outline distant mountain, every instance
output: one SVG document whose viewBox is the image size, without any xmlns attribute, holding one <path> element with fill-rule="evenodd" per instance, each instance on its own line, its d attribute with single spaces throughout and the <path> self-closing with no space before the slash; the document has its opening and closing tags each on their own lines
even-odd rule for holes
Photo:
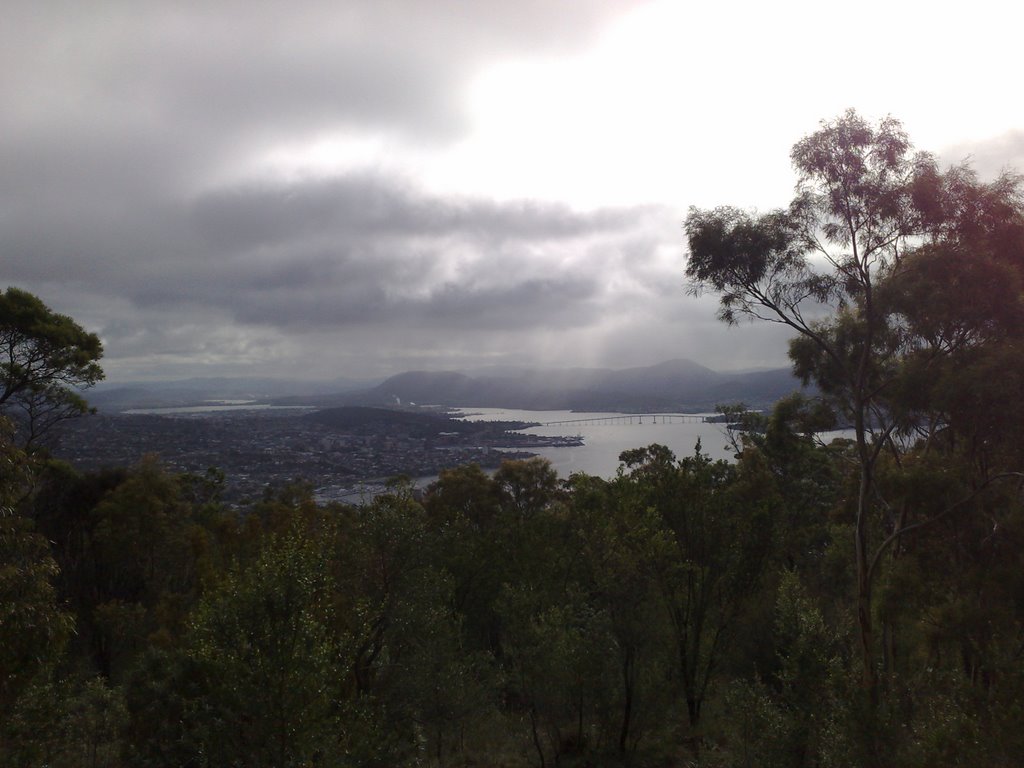
<svg viewBox="0 0 1024 768">
<path fill-rule="evenodd" d="M 688 360 L 672 360 L 653 366 L 624 369 L 571 369 L 567 370 L 509 369 L 490 371 L 474 376 L 456 372 L 413 371 L 396 375 L 365 391 L 331 398 L 333 404 L 388 405 L 413 403 L 452 406 L 545 409 L 648 411 L 711 411 L 716 404 L 742 401 L 753 407 L 767 408 L 778 399 L 800 388 L 800 382 L 786 369 L 733 373 L 718 372 Z"/>
<path fill-rule="evenodd" d="M 418 405 L 611 411 L 710 411 L 719 403 L 741 402 L 762 409 L 801 387 L 788 369 L 720 373 L 690 360 L 678 359 L 651 366 L 622 369 L 583 368 L 557 369 L 501 367 L 472 372 L 440 371 L 408 371 L 379 382 L 348 379 L 309 382 L 280 379 L 204 378 L 162 382 L 134 382 L 117 385 L 105 384 L 85 393 L 90 403 L 107 412 L 129 409 L 195 405 L 221 400 L 246 400 L 284 405 L 308 405 L 317 407 Z"/>
</svg>

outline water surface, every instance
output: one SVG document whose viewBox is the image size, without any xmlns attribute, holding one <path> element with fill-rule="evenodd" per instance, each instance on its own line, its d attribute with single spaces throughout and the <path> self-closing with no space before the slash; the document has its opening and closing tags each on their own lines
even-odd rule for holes
<svg viewBox="0 0 1024 768">
<path fill-rule="evenodd" d="M 528 449 L 548 459 L 563 478 L 577 471 L 606 478 L 614 476 L 619 466 L 619 456 L 623 451 L 656 443 L 667 446 L 679 457 L 692 455 L 697 441 L 701 440 L 701 451 L 714 459 L 734 459 L 733 452 L 728 447 L 724 424 L 687 421 L 665 423 L 663 416 L 709 416 L 714 414 L 658 414 L 656 420 L 649 415 L 624 423 L 622 417 L 630 414 L 602 412 L 542 411 L 490 408 L 459 409 L 470 420 L 520 421 L 545 423 L 561 421 L 574 423 L 530 428 L 525 433 L 551 436 L 580 434 L 584 442 L 583 446 Z M 616 420 L 602 423 L 601 419 Z"/>
</svg>

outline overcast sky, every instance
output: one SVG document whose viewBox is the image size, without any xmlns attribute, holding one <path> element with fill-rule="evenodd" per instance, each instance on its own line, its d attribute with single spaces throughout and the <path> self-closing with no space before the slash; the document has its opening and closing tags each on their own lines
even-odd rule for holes
<svg viewBox="0 0 1024 768">
<path fill-rule="evenodd" d="M 21 286 L 102 336 L 109 380 L 245 375 L 372 377 L 410 369 L 464 369 L 493 364 L 634 366 L 685 356 L 721 370 L 785 364 L 785 335 L 766 327 L 723 328 L 714 320 L 714 302 L 685 295 L 682 223 L 689 205 L 733 204 L 764 209 L 787 203 L 795 181 L 787 157 L 792 143 L 851 106 L 873 120 L 889 113 L 902 120 L 916 145 L 954 162 L 969 154 L 983 173 L 1024 166 L 1024 100 L 1019 98 L 1020 23 L 1011 4 L 981 0 L 969 4 L 773 2 L 690 3 L 679 0 L 336 0 L 332 2 L 6 1 L 0 34 L 0 285 Z"/>
</svg>

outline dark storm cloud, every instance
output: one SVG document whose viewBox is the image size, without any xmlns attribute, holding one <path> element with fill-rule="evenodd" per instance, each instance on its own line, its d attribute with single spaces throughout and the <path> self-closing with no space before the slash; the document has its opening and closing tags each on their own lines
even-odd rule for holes
<svg viewBox="0 0 1024 768">
<path fill-rule="evenodd" d="M 567 328 L 592 322 L 596 308 L 588 308 L 587 301 L 596 295 L 594 282 L 580 279 L 562 278 L 555 280 L 532 279 L 510 285 L 481 288 L 457 284 L 445 285 L 423 297 L 405 296 L 391 292 L 378 283 L 342 283 L 315 293 L 307 287 L 297 291 L 277 289 L 265 293 L 241 291 L 231 310 L 238 320 L 258 325 L 268 323 L 283 329 L 341 329 L 347 326 L 415 327 L 422 331 L 429 328 L 441 334 L 471 327 L 472 331 L 511 329 L 521 330 Z"/>
<path fill-rule="evenodd" d="M 300 238 L 344 235 L 348 237 L 458 236 L 493 242 L 508 239 L 547 239 L 572 238 L 631 226 L 643 210 L 617 209 L 579 215 L 563 205 L 524 201 L 498 203 L 479 199 L 455 199 L 424 195 L 391 179 L 366 173 L 327 180 L 287 185 L 255 185 L 209 194 L 196 201 L 193 213 L 199 233 L 220 249 L 241 250 Z"/>
<path fill-rule="evenodd" d="M 191 319 L 212 313 L 229 321 L 296 334 L 308 331 L 379 325 L 385 335 L 404 325 L 451 334 L 466 328 L 475 333 L 507 327 L 522 331 L 585 326 L 609 310 L 602 281 L 637 264 L 636 277 L 643 277 L 645 256 L 654 246 L 644 233 L 647 220 L 665 213 L 655 208 L 607 209 L 577 213 L 565 205 L 430 195 L 386 176 L 361 173 L 346 177 L 297 183 L 246 185 L 204 193 L 192 200 L 149 209 L 138 207 L 129 231 L 107 231 L 108 218 L 77 231 L 74 243 L 61 241 L 63 229 L 39 220 L 32 250 L 20 250 L 0 232 L 3 249 L 19 254 L 8 265 L 40 282 L 59 269 L 61 277 L 97 294 L 110 290 L 141 312 L 158 312 L 162 324 L 174 308 Z M 137 337 L 140 321 L 103 324 L 109 347 L 115 354 L 120 340 Z M 167 333 L 149 333 L 148 340 L 166 340 Z"/>
<path fill-rule="evenodd" d="M 680 267 L 648 263 L 659 242 L 651 231 L 676 232 L 667 212 L 646 207 L 579 212 L 561 203 L 431 194 L 416 182 L 378 169 L 319 179 L 254 181 L 246 166 L 269 147 L 313 140 L 324 132 L 388 136 L 425 150 L 458 140 L 466 129 L 465 91 L 484 62 L 582 48 L 624 3 L 592 0 L 571 3 L 439 0 L 347 0 L 341 3 L 7 3 L 0 31 L 0 168 L 0 283 L 25 287 L 104 334 L 109 368 L 130 358 L 138 370 L 172 361 L 271 365 L 287 356 L 296 361 L 316 349 L 304 338 L 340 332 L 339 342 L 381 356 L 394 344 L 433 345 L 441 353 L 478 347 L 486 333 L 496 346 L 540 347 L 539 331 L 580 331 L 618 316 L 626 303 L 654 296 Z"/>
<path fill-rule="evenodd" d="M 139 303 L 172 305 L 185 295 L 197 303 L 217 302 L 241 321 L 292 328 L 407 321 L 447 328 L 460 323 L 491 327 L 504 323 L 533 328 L 557 321 L 576 325 L 592 317 L 587 303 L 600 292 L 595 276 L 606 267 L 593 241 L 622 238 L 653 213 L 647 209 L 609 209 L 579 214 L 562 205 L 515 201 L 506 203 L 475 199 L 431 196 L 380 176 L 360 175 L 302 184 L 250 186 L 206 195 L 194 202 L 189 215 L 204 257 L 189 260 L 192 274 L 179 260 L 178 281 L 147 283 Z"/>
<path fill-rule="evenodd" d="M 147 201 L 165 202 L 203 182 L 204 177 L 261 146 L 336 130 L 393 132 L 420 146 L 457 138 L 465 127 L 464 96 L 471 79 L 483 61 L 555 45 L 567 50 L 588 40 L 619 3 L 588 1 L 573 3 L 572 10 L 541 2 L 492 2 L 350 0 L 288 4 L 266 2 L 170 3 L 90 2 L 6 2 L 0 33 L 0 90 L 5 96 L 0 117 L 0 155 L 4 208 L 22 211 L 45 206 L 64 219 L 78 208 L 84 215 L 100 201 L 132 207 Z"/>
</svg>

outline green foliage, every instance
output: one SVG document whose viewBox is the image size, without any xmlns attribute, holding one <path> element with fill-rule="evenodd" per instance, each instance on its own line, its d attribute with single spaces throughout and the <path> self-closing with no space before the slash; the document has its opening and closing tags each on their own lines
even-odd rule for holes
<svg viewBox="0 0 1024 768">
<path fill-rule="evenodd" d="M 87 412 L 88 406 L 78 392 L 91 386 L 103 378 L 102 370 L 96 361 L 102 356 L 102 345 L 97 335 L 84 330 L 69 317 L 53 312 L 40 299 L 25 291 L 10 286 L 0 297 L 0 416 L 8 415 L 16 422 L 22 444 L 31 448 L 58 421 Z"/>
<path fill-rule="evenodd" d="M 34 616 L 61 617 L 60 593 L 71 588 L 81 628 L 77 643 L 67 646 L 9 623 L 13 639 L 2 648 L 44 651 L 13 686 L 2 727 L 2 755 L 17 765 L 79 765 L 95 756 L 99 764 L 157 766 L 260 765 L 669 764 L 813 766 L 1007 760 L 1016 745 L 1007 722 L 1019 711 L 1021 604 L 1021 506 L 1014 493 L 979 495 L 973 508 L 902 543 L 880 579 L 875 610 L 892 642 L 884 705 L 869 708 L 856 684 L 848 527 L 842 526 L 844 451 L 816 444 L 803 430 L 805 405 L 792 400 L 764 419 L 764 432 L 748 434 L 737 463 L 713 462 L 699 450 L 680 461 L 659 445 L 624 452 L 622 472 L 612 481 L 578 475 L 558 485 L 540 462 L 505 468 L 500 481 L 471 467 L 445 474 L 420 506 L 403 483 L 362 509 L 317 506 L 300 485 L 269 494 L 233 525 L 217 502 L 217 480 L 172 476 L 151 462 L 131 471 L 89 478 L 55 466 L 33 501 L 47 530 L 71 529 L 47 563 L 47 545 L 25 518 L 11 518 L 38 574 Z M 958 489 L 970 472 L 945 473 L 941 454 L 912 461 L 882 463 L 877 482 L 890 498 L 905 500 L 911 521 Z M 102 669 L 103 658 L 111 660 L 108 680 L 66 675 L 65 668 Z M 56 580 L 55 559 L 83 581 Z M 995 740 L 979 736 L 994 727 L 1007 734 Z M 942 559 L 957 551 L 955 571 Z"/>
<path fill-rule="evenodd" d="M 190 480 L 167 473 L 152 456 L 130 470 L 84 477 L 52 463 L 40 477 L 34 505 L 40 527 L 53 542 L 53 553 L 63 573 L 59 581 L 62 595 L 76 615 L 77 645 L 88 649 L 98 672 L 117 680 L 130 668 L 136 655 L 151 642 L 173 643 L 182 635 L 188 613 L 197 598 L 202 575 L 211 579 L 214 540 L 224 533 L 218 527 L 222 513 L 209 504 L 196 508 L 186 495 L 194 490 Z"/>
<path fill-rule="evenodd" d="M 8 728 L 24 694 L 45 679 L 59 661 L 66 642 L 73 629 L 73 619 L 60 603 L 55 584 L 59 571 L 45 538 L 38 533 L 30 519 L 15 514 L 14 508 L 30 470 L 30 458 L 8 441 L 4 422 L 0 416 L 0 732 Z"/>
<path fill-rule="evenodd" d="M 25 688 L 57 661 L 72 627 L 72 619 L 59 605 L 53 583 L 57 573 L 56 563 L 49 554 L 46 540 L 32 531 L 29 520 L 0 512 L 0 713 L 11 707 Z"/>
<path fill-rule="evenodd" d="M 196 609 L 190 634 L 191 656 L 212 679 L 206 691 L 209 716 L 201 742 L 204 756 L 216 765 L 305 765 L 322 750 L 331 750 L 339 735 L 333 703 L 337 700 L 339 640 L 334 631 L 334 594 L 323 550 L 298 532 L 269 542 L 257 562 L 244 571 L 232 572 L 218 588 L 204 597 Z"/>
<path fill-rule="evenodd" d="M 538 457 L 525 460 L 504 462 L 495 474 L 494 479 L 503 508 L 522 518 L 542 512 L 553 499 L 558 483 L 557 474 L 547 461 Z"/>
<path fill-rule="evenodd" d="M 376 683 L 377 698 L 385 702 L 391 723 L 409 731 L 412 741 L 420 745 L 423 752 L 440 763 L 465 749 L 466 743 L 475 741 L 477 727 L 496 707 L 499 678 L 492 666 L 490 653 L 468 648 L 462 638 L 460 616 L 451 609 L 451 583 L 441 574 L 431 568 L 423 572 L 418 580 L 396 603 L 390 615 L 390 635 Z"/>
<path fill-rule="evenodd" d="M 28 691 L 11 711 L 0 742 L 0 759 L 7 765 L 16 765 L 20 768 L 92 768 L 121 765 L 122 733 L 127 717 L 127 712 L 119 690 L 112 688 L 101 678 L 90 677 L 82 679 L 41 680 Z"/>
<path fill-rule="evenodd" d="M 1019 423 L 1020 343 L 1024 329 L 1024 198 L 1021 177 L 1006 173 L 987 185 L 965 166 L 941 172 L 933 156 L 914 152 L 899 122 L 889 117 L 873 125 L 851 110 L 798 142 L 790 155 L 798 177 L 796 195 L 788 209 L 758 216 L 724 208 L 690 212 L 686 225 L 693 292 L 712 291 L 720 297 L 720 316 L 732 324 L 742 317 L 786 324 L 797 334 L 789 346 L 795 374 L 815 386 L 830 410 L 854 430 L 852 453 L 856 487 L 847 492 L 847 524 L 852 525 L 856 611 L 864 688 L 874 703 L 880 694 L 878 673 L 894 670 L 896 624 L 906 625 L 891 599 L 881 615 L 874 599 L 879 577 L 924 529 L 979 506 L 977 498 L 1000 481 L 1021 476 L 1019 441 L 1011 436 Z M 944 496 L 905 493 L 921 462 L 938 460 Z M 759 447 L 777 459 L 790 452 L 782 442 L 762 440 Z M 800 487 L 789 476 L 780 486 L 788 501 L 800 502 Z M 822 304 L 832 312 L 822 318 Z M 878 749 L 867 750 L 876 761 Z"/>
</svg>

